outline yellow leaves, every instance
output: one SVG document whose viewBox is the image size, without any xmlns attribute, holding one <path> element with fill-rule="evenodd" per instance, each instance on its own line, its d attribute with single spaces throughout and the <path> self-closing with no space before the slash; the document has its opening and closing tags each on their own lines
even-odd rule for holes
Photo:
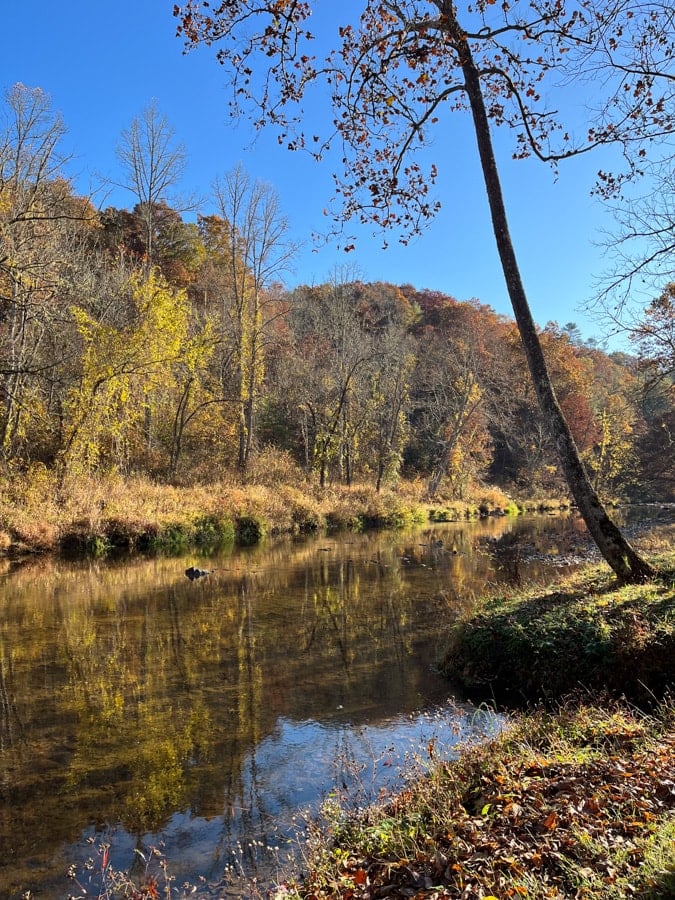
<svg viewBox="0 0 675 900">
<path fill-rule="evenodd" d="M 212 351 L 212 326 L 208 325 L 192 340 L 189 336 L 189 304 L 186 292 L 173 290 L 157 269 L 148 274 L 136 273 L 129 279 L 128 288 L 135 312 L 129 325 L 115 326 L 98 321 L 82 308 L 72 307 L 71 312 L 84 345 L 80 383 L 70 396 L 65 408 L 68 436 L 64 455 L 69 467 L 76 464 L 87 468 L 97 464 L 102 447 L 124 448 L 153 402 L 153 396 L 176 389 L 179 376 L 178 364 L 194 373 Z"/>
<path fill-rule="evenodd" d="M 11 211 L 12 205 L 12 197 L 9 190 L 0 190 L 0 216 L 4 216 L 8 215 Z"/>
<path fill-rule="evenodd" d="M 176 356 L 187 337 L 189 306 L 186 291 L 175 291 L 170 288 L 164 278 L 157 270 L 153 270 L 147 278 L 139 274 L 133 276 L 130 283 L 139 318 L 129 336 L 131 341 L 137 345 L 139 350 L 147 355 L 156 357 L 153 362 L 167 361 Z"/>
</svg>

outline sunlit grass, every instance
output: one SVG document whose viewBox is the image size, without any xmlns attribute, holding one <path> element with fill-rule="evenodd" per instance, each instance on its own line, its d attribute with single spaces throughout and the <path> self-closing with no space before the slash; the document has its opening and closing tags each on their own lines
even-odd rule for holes
<svg viewBox="0 0 675 900">
<path fill-rule="evenodd" d="M 652 582 L 640 585 L 620 585 L 607 566 L 590 565 L 547 586 L 534 585 L 518 591 L 502 592 L 486 598 L 452 628 L 442 666 L 446 674 L 474 693 L 507 698 L 512 703 L 525 699 L 557 698 L 575 690 L 590 688 L 625 694 L 644 703 L 652 695 L 657 698 L 673 680 L 673 660 L 675 656 L 675 550 L 664 551 L 651 556 L 660 573 Z M 656 531 L 650 542 L 654 550 L 663 548 Z"/>
<path fill-rule="evenodd" d="M 4 470 L 0 475 L 0 551 L 52 551 L 64 548 L 100 553 L 113 546 L 135 547 L 192 545 L 205 536 L 199 522 L 230 523 L 234 533 L 238 519 L 256 523 L 257 534 L 309 532 L 329 528 L 360 530 L 372 527 L 401 528 L 435 519 L 431 510 L 451 510 L 454 519 L 514 510 L 513 501 L 496 489 L 477 488 L 476 496 L 461 502 L 446 503 L 440 496 L 441 507 L 429 505 L 423 482 L 400 482 L 377 492 L 372 484 L 334 485 L 322 488 L 282 454 L 269 452 L 258 459 L 244 482 L 227 476 L 215 484 L 186 486 L 161 484 L 146 477 L 123 477 L 116 473 L 59 477 L 41 464 Z"/>
</svg>

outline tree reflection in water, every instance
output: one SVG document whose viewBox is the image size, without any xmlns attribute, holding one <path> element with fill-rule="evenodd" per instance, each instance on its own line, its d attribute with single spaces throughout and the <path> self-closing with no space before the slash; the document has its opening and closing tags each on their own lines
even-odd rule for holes
<svg viewBox="0 0 675 900">
<path fill-rule="evenodd" d="M 30 889 L 46 900 L 68 896 L 66 869 L 91 854 L 90 840 L 99 837 L 111 842 L 111 864 L 126 869 L 133 865 L 135 847 L 162 842 L 172 872 L 180 880 L 200 875 L 217 882 L 234 856 L 265 878 L 278 861 L 273 850 L 290 836 L 297 810 L 316 806 L 330 789 L 346 786 L 364 803 L 399 773 L 400 762 L 422 752 L 431 735 L 450 752 L 457 740 L 493 727 L 494 718 L 460 702 L 432 668 L 450 622 L 489 585 L 507 576 L 489 543 L 509 531 L 526 532 L 526 541 L 554 546 L 575 522 L 548 518 L 537 520 L 495 519 L 403 532 L 280 540 L 196 562 L 212 571 L 208 578 L 187 580 L 186 560 L 162 558 L 70 563 L 46 559 L 8 568 L 0 589 L 0 896 L 15 897 Z M 419 713 L 442 704 L 440 713 Z"/>
</svg>

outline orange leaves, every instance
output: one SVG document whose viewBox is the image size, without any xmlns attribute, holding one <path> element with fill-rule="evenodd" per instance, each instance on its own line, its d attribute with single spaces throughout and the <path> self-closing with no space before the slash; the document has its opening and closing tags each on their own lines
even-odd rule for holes
<svg viewBox="0 0 675 900">
<path fill-rule="evenodd" d="M 365 885 L 368 879 L 367 874 L 365 870 L 359 867 L 353 875 L 354 882 L 358 885 Z"/>
<path fill-rule="evenodd" d="M 511 801 L 506 804 L 503 810 L 503 814 L 510 818 L 515 820 L 519 818 L 523 812 L 523 807 L 515 801 Z"/>
<path fill-rule="evenodd" d="M 586 717 L 561 722 L 561 729 L 535 751 L 496 746 L 470 760 L 442 767 L 444 790 L 432 790 L 435 778 L 404 789 L 383 811 L 383 821 L 371 810 L 365 822 L 365 845 L 357 839 L 340 848 L 338 870 L 313 893 L 303 895 L 309 900 L 330 896 L 344 900 L 371 900 L 376 897 L 413 897 L 425 900 L 457 897 L 507 900 L 513 898 L 570 896 L 570 884 L 592 880 L 637 894 L 645 886 L 641 870 L 647 844 L 675 809 L 675 787 L 672 770 L 675 734 L 668 730 L 670 718 L 651 734 L 637 733 L 633 717 L 615 715 L 590 724 Z M 387 840 L 371 852 L 373 834 L 384 834 L 386 825 Z M 415 838 L 405 827 L 415 821 Z M 584 736 L 572 734 L 577 726 Z"/>
<path fill-rule="evenodd" d="M 557 828 L 559 820 L 558 816 L 555 812 L 551 812 L 544 821 L 543 826 L 546 830 L 551 831 L 555 830 Z"/>
<path fill-rule="evenodd" d="M 132 900 L 159 900 L 160 896 L 158 883 L 156 878 L 154 876 L 150 876 L 147 885 L 131 894 Z"/>
</svg>

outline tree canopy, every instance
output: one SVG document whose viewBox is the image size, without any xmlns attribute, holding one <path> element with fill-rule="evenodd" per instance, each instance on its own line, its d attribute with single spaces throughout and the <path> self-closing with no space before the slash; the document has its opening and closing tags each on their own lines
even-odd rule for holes
<svg viewBox="0 0 675 900">
<path fill-rule="evenodd" d="M 8 94 L 0 189 L 0 464 L 4 471 L 45 466 L 78 476 L 83 470 L 141 472 L 172 482 L 216 481 L 227 474 L 262 480 L 285 475 L 327 484 L 369 482 L 381 489 L 401 478 L 419 479 L 442 499 L 470 500 L 489 483 L 517 496 L 556 496 L 566 491 L 555 458 L 555 446 L 538 409 L 515 322 L 478 300 L 463 302 L 437 291 L 387 283 L 364 283 L 353 269 L 338 270 L 325 283 L 287 288 L 279 281 L 293 254 L 272 186 L 255 183 L 241 169 L 222 175 L 195 224 L 164 202 L 153 211 L 153 266 L 149 267 L 143 213 L 136 208 L 95 210 L 68 182 L 60 152 L 61 123 L 42 92 L 22 87 Z M 670 288 L 647 312 L 648 330 L 635 342 L 634 355 L 605 353 L 597 342 L 585 342 L 574 326 L 549 323 L 538 331 L 558 397 L 584 462 L 601 496 L 664 500 L 675 498 L 671 464 L 675 401 L 667 328 L 673 323 Z M 12 166 L 23 147 L 25 165 L 41 173 L 41 180 L 26 182 Z M 16 129 L 13 108 L 33 108 L 41 112 Z M 241 466 L 242 433 L 248 450 Z"/>
<path fill-rule="evenodd" d="M 227 65 L 236 109 L 242 99 L 253 110 L 257 127 L 274 126 L 290 149 L 309 147 L 300 105 L 310 86 L 320 81 L 329 94 L 331 115 L 328 136 L 312 135 L 317 159 L 336 140 L 342 145 L 344 172 L 336 174 L 337 193 L 342 199 L 341 221 L 355 217 L 401 231 L 403 241 L 439 208 L 428 196 L 437 174 L 435 161 L 425 171 L 414 155 L 425 144 L 427 131 L 439 121 L 441 110 L 470 111 L 498 252 L 535 391 L 571 491 L 602 555 L 622 580 L 641 580 L 653 574 L 609 517 L 592 484 L 555 392 L 531 313 L 510 233 L 490 124 L 511 126 L 516 140 L 515 158 L 533 155 L 551 163 L 605 144 L 619 145 L 628 164 L 624 171 L 599 171 L 598 191 L 615 195 L 624 181 L 638 173 L 645 142 L 662 137 L 671 130 L 669 61 L 673 54 L 672 13 L 659 5 L 574 2 L 497 3 L 486 0 L 460 6 L 445 0 L 364 0 L 359 21 L 342 20 L 335 40 L 321 59 L 309 47 L 315 37 L 307 27 L 312 5 L 298 0 L 224 2 L 212 10 L 209 3 L 190 0 L 186 6 L 174 8 L 188 45 L 218 42 L 218 59 Z M 548 83 L 600 76 L 599 104 L 579 140 L 562 117 L 547 107 Z"/>
</svg>

